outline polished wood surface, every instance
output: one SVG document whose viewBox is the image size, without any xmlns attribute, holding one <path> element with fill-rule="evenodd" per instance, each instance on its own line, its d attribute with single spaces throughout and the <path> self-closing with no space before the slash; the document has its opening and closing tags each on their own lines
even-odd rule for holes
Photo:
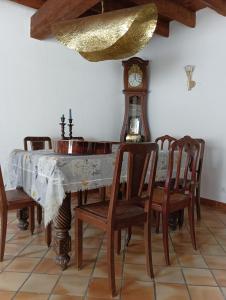
<svg viewBox="0 0 226 300">
<path fill-rule="evenodd" d="M 29 144 L 31 150 L 41 150 L 46 148 L 45 145 L 47 142 L 49 150 L 50 149 L 52 149 L 52 145 L 51 138 L 46 136 L 39 136 L 41 137 L 33 136 L 28 136 L 24 138 L 24 149 L 26 152 L 29 148 Z"/>
<path fill-rule="evenodd" d="M 169 135 L 163 135 L 165 136 L 161 136 L 155 139 L 155 142 L 158 143 L 159 147 L 160 145 L 160 150 L 163 150 L 165 146 L 166 146 L 168 150 L 169 150 L 172 143 L 177 140 L 177 139 Z"/>
<path fill-rule="evenodd" d="M 4 186 L 1 169 L 1 166 L 0 168 L 0 216 L 1 220 L 0 243 L 0 261 L 3 261 L 5 249 L 6 234 L 7 228 L 7 219 L 8 211 L 11 210 L 15 210 L 24 208 L 28 208 L 29 210 L 29 223 L 31 234 L 33 234 L 34 230 L 34 207 L 37 203 L 30 198 L 22 189 L 18 189 L 7 191 L 5 191 Z"/>
<path fill-rule="evenodd" d="M 123 92 L 125 95 L 125 107 L 124 118 L 120 138 L 120 142 L 125 142 L 126 136 L 129 132 L 129 122 L 130 114 L 129 116 L 131 100 L 134 96 L 138 97 L 139 104 L 141 108 L 141 127 L 140 131 L 143 131 L 143 141 L 147 142 L 150 141 L 150 133 L 147 115 L 147 105 L 148 83 L 149 81 L 147 67 L 148 69 L 149 61 L 137 57 L 133 57 L 128 60 L 122 62 L 124 69 L 123 75 L 124 81 L 124 88 Z M 141 70 L 143 75 L 142 80 L 142 85 L 137 87 L 133 87 L 129 86 L 128 82 L 129 74 L 129 69 L 133 64 L 138 65 Z"/>
<path fill-rule="evenodd" d="M 144 238 L 145 246 L 147 271 L 149 276 L 153 277 L 151 242 L 151 203 L 156 169 L 158 145 L 154 143 L 148 143 L 144 144 L 122 144 L 119 148 L 117 155 L 114 174 L 111 194 L 109 202 L 101 202 L 84 205 L 80 205 L 75 211 L 75 245 L 76 264 L 79 269 L 82 267 L 83 253 L 82 249 L 83 235 L 83 222 L 89 223 L 105 231 L 107 235 L 107 252 L 108 278 L 109 286 L 114 297 L 116 294 L 115 273 L 114 256 L 114 238 L 115 232 L 119 232 L 123 228 L 127 228 L 140 223 L 144 225 Z M 125 153 L 128 153 L 128 166 L 127 179 L 126 200 L 118 200 L 118 194 L 120 186 L 120 177 L 123 158 Z M 143 186 L 149 162 L 150 162 L 150 175 L 148 185 L 147 199 L 145 209 L 141 205 L 141 199 Z"/>
<path fill-rule="evenodd" d="M 12 1 L 35 8 L 40 9 L 31 17 L 31 37 L 38 39 L 43 39 L 48 38 L 51 34 L 51 25 L 58 22 L 80 17 L 85 16 L 93 15 L 101 12 L 101 0 L 89 0 L 85 1 L 81 0 L 12 0 Z M 174 20 L 190 27 L 195 27 L 196 21 L 196 11 L 206 7 L 213 9 L 226 17 L 226 4 L 225 0 L 152 0 L 157 5 L 159 17 L 156 29 L 156 33 L 165 37 L 169 37 L 169 23 Z M 150 3 L 150 0 L 125 0 L 121 1 L 109 0 L 104 0 L 105 11 L 110 11 L 120 9 L 142 4 Z"/>
<path fill-rule="evenodd" d="M 195 192 L 197 177 L 196 173 L 200 147 L 198 142 L 194 139 L 185 137 L 172 143 L 169 151 L 168 174 L 163 188 L 157 187 L 154 192 L 152 206 L 153 210 L 161 213 L 162 219 L 163 242 L 166 264 L 170 264 L 168 240 L 168 222 L 169 214 L 178 211 L 182 210 L 187 207 L 188 209 L 190 230 L 191 238 L 194 249 L 196 249 L 196 244 L 194 222 L 194 210 Z M 185 158 L 184 172 L 181 174 L 182 157 L 184 156 Z M 176 164 L 176 174 L 174 177 L 173 174 L 174 164 Z"/>
<path fill-rule="evenodd" d="M 55 142 L 56 146 L 54 150 L 58 153 L 63 154 L 78 154 L 84 155 L 105 154 L 110 154 L 112 151 L 112 143 L 110 142 L 87 141 L 75 139 L 72 139 L 68 140 L 59 140 Z"/>
</svg>

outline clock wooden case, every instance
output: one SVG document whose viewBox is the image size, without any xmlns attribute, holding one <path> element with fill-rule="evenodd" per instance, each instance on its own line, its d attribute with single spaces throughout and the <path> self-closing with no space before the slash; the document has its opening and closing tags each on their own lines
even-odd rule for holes
<svg viewBox="0 0 226 300">
<path fill-rule="evenodd" d="M 124 88 L 123 92 L 125 95 L 125 111 L 123 124 L 120 138 L 121 142 L 128 141 L 134 141 L 132 140 L 142 142 L 140 141 L 146 142 L 150 141 L 150 134 L 148 122 L 147 117 L 147 105 L 148 83 L 148 67 L 149 61 L 142 59 L 138 57 L 134 57 L 122 62 L 124 69 Z"/>
</svg>

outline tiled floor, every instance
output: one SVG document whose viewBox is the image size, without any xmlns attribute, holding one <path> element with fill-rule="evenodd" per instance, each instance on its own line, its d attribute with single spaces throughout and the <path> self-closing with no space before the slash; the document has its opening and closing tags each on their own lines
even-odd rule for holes
<svg viewBox="0 0 226 300">
<path fill-rule="evenodd" d="M 120 256 L 116 256 L 116 274 L 118 293 L 116 299 L 127 300 L 181 300 L 185 299 L 200 300 L 215 300 L 226 299 L 226 213 L 214 210 L 212 208 L 202 207 L 202 221 L 196 225 L 198 251 L 193 250 L 186 221 L 182 231 L 177 230 L 170 233 L 170 244 L 171 266 L 166 267 L 164 257 L 162 243 L 162 235 L 153 233 L 153 258 L 155 277 L 153 281 L 146 275 L 144 250 L 142 228 L 134 228 L 131 242 L 128 248 L 123 249 Z M 65 300 L 69 299 L 82 300 L 105 300 L 111 298 L 107 284 L 106 253 L 106 241 L 101 231 L 89 226 L 85 226 L 84 237 L 84 268 L 78 272 L 74 266 L 73 253 L 69 268 L 62 272 L 54 263 L 54 252 L 45 245 L 42 228 L 37 228 L 34 235 L 30 236 L 29 232 L 22 232 L 17 229 L 17 221 L 14 213 L 10 213 L 9 218 L 6 252 L 4 262 L 0 263 L 0 300 L 17 299 L 42 300 L 46 299 L 55 300 Z M 73 239 L 73 228 L 71 234 Z"/>
</svg>

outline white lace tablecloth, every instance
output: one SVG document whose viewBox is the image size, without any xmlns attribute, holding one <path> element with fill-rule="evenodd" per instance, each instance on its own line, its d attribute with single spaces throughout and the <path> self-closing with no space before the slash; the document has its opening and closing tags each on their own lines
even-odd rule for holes
<svg viewBox="0 0 226 300">
<path fill-rule="evenodd" d="M 104 155 L 95 155 L 79 156 L 59 155 L 50 150 L 25 151 L 21 150 L 14 150 L 10 155 L 8 165 L 7 188 L 23 187 L 24 191 L 43 206 L 44 212 L 45 224 L 48 224 L 56 215 L 63 201 L 66 192 L 76 192 L 80 190 L 87 190 L 111 185 L 112 182 L 116 153 Z M 168 152 L 159 151 L 156 181 L 160 181 L 165 179 L 167 170 L 167 161 Z M 126 166 L 123 162 L 121 182 L 126 181 Z"/>
</svg>

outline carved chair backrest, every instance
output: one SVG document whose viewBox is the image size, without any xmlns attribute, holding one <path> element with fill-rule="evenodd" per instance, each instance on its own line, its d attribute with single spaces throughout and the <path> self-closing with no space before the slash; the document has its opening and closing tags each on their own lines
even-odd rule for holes
<svg viewBox="0 0 226 300">
<path fill-rule="evenodd" d="M 164 189 L 169 199 L 171 192 L 194 193 L 197 178 L 196 173 L 199 155 L 200 148 L 199 144 L 196 139 L 193 139 L 189 137 L 184 137 L 176 141 L 171 144 L 169 151 L 169 156 L 167 177 L 164 188 Z"/>
<path fill-rule="evenodd" d="M 51 149 L 52 149 L 52 145 L 51 138 L 49 137 L 44 136 L 42 137 L 33 137 L 29 136 L 24 138 L 24 150 L 27 151 L 28 149 L 28 144 L 30 144 L 31 151 L 32 150 L 42 150 L 46 148 L 46 143 L 48 144 L 48 148 Z"/>
<path fill-rule="evenodd" d="M 205 147 L 205 141 L 203 139 L 199 138 L 195 138 L 195 139 L 199 144 L 200 148 L 198 160 L 196 172 L 197 176 L 197 183 L 199 184 L 201 182 L 201 178 L 203 162 Z M 187 136 L 184 137 L 187 138 L 191 138 L 193 137 Z"/>
<path fill-rule="evenodd" d="M 167 146 L 168 151 L 170 147 L 173 142 L 177 140 L 177 139 L 169 135 L 163 135 L 165 136 L 161 136 L 155 139 L 155 142 L 158 143 L 159 147 L 160 145 L 160 150 L 163 150 L 165 145 L 166 146 Z"/>
<path fill-rule="evenodd" d="M 0 211 L 4 211 L 2 210 L 7 209 L 7 202 L 5 190 L 4 185 L 2 174 L 1 167 L 0 165 Z"/>
<path fill-rule="evenodd" d="M 130 203 L 140 201 L 142 197 L 142 192 L 148 168 L 149 177 L 148 184 L 147 196 L 149 200 L 147 207 L 147 213 L 150 213 L 152 196 L 154 184 L 156 170 L 158 150 L 158 145 L 155 143 L 144 143 L 140 144 L 121 144 L 118 149 L 114 173 L 112 188 L 108 213 L 108 219 L 113 225 L 115 209 L 118 203 L 118 194 L 120 186 L 120 179 L 122 167 L 123 160 L 127 160 L 127 179 L 126 200 Z"/>
</svg>

